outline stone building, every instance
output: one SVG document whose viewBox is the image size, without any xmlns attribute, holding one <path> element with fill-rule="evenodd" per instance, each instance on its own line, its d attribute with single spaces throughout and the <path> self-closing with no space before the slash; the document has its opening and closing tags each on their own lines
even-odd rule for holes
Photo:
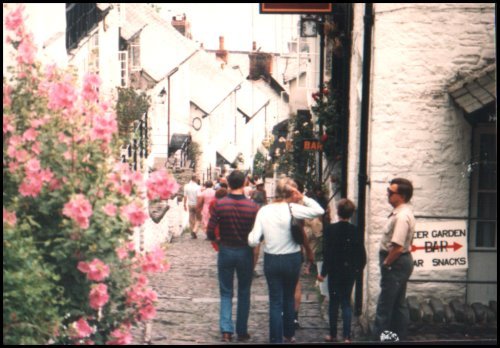
<svg viewBox="0 0 500 348">
<path fill-rule="evenodd" d="M 460 243 L 465 260 L 453 261 L 453 237 L 448 233 L 441 233 L 441 238 L 429 239 L 415 237 L 413 244 L 417 246 L 443 242 L 444 248 L 432 247 L 413 250 L 414 260 L 427 253 L 426 267 L 415 267 L 406 294 L 425 302 L 432 295 L 447 305 L 453 298 L 469 304 L 480 302 L 486 305 L 497 298 L 496 155 L 496 78 L 495 5 L 482 3 L 468 4 L 386 4 L 371 4 L 354 4 L 351 9 L 352 29 L 350 59 L 348 150 L 346 191 L 348 198 L 359 199 L 365 189 L 366 195 L 358 209 L 358 222 L 363 221 L 365 243 L 368 255 L 368 262 L 357 301 L 358 306 L 362 305 L 364 324 L 373 322 L 380 286 L 378 251 L 382 230 L 392 207 L 388 204 L 386 190 L 389 181 L 395 177 L 405 177 L 414 183 L 413 205 L 418 228 L 440 231 L 440 226 L 462 223 L 466 232 Z M 367 182 L 358 183 L 365 176 Z"/>
</svg>

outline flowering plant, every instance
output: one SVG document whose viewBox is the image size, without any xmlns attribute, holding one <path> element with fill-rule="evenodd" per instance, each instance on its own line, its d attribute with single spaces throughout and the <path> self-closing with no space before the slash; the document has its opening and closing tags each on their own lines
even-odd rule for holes
<svg viewBox="0 0 500 348">
<path fill-rule="evenodd" d="M 85 75 L 82 87 L 78 89 L 75 76 L 51 66 L 43 68 L 35 61 L 36 49 L 24 23 L 22 6 L 4 16 L 4 28 L 10 32 L 6 39 L 14 48 L 16 65 L 3 80 L 3 265 L 3 314 L 4 344 L 44 344 L 49 343 L 82 344 L 126 344 L 132 342 L 131 327 L 141 321 L 154 318 L 156 293 L 149 288 L 145 273 L 167 271 L 168 267 L 163 249 L 158 248 L 144 255 L 136 252 L 136 248 L 129 240 L 132 227 L 139 226 L 147 219 L 144 207 L 146 196 L 165 199 L 176 192 L 178 186 L 166 171 L 151 176 L 154 184 L 145 181 L 140 173 L 131 171 L 128 165 L 112 163 L 118 156 L 116 116 L 109 103 L 99 100 L 99 76 Z"/>
</svg>

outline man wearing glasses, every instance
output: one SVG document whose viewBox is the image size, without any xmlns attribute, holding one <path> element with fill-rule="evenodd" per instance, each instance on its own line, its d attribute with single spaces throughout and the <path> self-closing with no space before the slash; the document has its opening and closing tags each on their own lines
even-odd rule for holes
<svg viewBox="0 0 500 348">
<path fill-rule="evenodd" d="M 381 290 L 377 306 L 375 321 L 375 333 L 378 340 L 382 332 L 388 331 L 396 333 L 401 339 L 405 339 L 410 316 L 406 302 L 406 292 L 407 282 L 413 270 L 413 260 L 410 252 L 415 228 L 415 220 L 412 209 L 408 203 L 412 197 L 413 187 L 409 180 L 401 178 L 396 178 L 391 181 L 388 190 L 388 202 L 395 208 L 390 215 L 381 240 L 380 248 Z"/>
</svg>

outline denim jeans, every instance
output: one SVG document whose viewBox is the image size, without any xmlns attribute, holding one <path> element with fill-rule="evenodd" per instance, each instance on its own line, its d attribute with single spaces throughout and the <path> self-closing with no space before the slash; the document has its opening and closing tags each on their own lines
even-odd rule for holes
<svg viewBox="0 0 500 348">
<path fill-rule="evenodd" d="M 354 283 L 354 276 L 345 276 L 343 277 L 335 274 L 331 277 L 329 277 L 328 285 L 330 302 L 329 303 L 329 311 L 330 333 L 331 337 L 337 337 L 337 325 L 339 305 L 342 307 L 343 331 L 343 339 L 351 339 L 351 325 L 352 317 L 351 296 Z"/>
<path fill-rule="evenodd" d="M 253 274 L 253 253 L 252 248 L 248 247 L 240 248 L 233 248 L 221 245 L 218 255 L 218 272 L 221 302 L 220 303 L 220 327 L 221 333 L 234 333 L 234 328 L 232 318 L 232 306 L 233 288 L 234 272 L 236 271 L 238 282 L 237 321 L 236 322 L 236 332 L 239 336 L 248 334 L 248 326 L 247 328 L 250 306 L 250 291 Z"/>
<path fill-rule="evenodd" d="M 383 331 L 388 330 L 396 333 L 402 341 L 406 338 L 407 328 L 409 321 L 409 311 L 406 299 L 406 292 L 407 282 L 410 277 L 413 270 L 413 259 L 410 253 L 402 254 L 397 260 L 392 263 L 390 270 L 382 266 L 384 260 L 387 254 L 380 252 L 381 279 L 381 291 L 377 306 L 374 329 L 375 339 L 379 340 L 379 336 Z"/>
<path fill-rule="evenodd" d="M 269 331 L 270 343 L 283 343 L 283 336 L 290 338 L 295 335 L 294 316 L 295 316 L 294 303 L 294 298 L 295 288 L 299 279 L 301 263 L 301 252 L 286 254 L 282 255 L 264 254 L 264 271 L 268 285 L 269 297 L 269 310 L 270 314 L 269 325 Z"/>
</svg>

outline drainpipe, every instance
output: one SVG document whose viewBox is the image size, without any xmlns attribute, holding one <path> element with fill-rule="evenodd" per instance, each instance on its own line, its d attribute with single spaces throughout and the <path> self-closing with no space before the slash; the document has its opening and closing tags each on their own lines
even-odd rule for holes
<svg viewBox="0 0 500 348">
<path fill-rule="evenodd" d="M 320 46 L 319 77 L 319 92 L 322 93 L 324 86 L 323 87 L 324 81 L 324 48 L 325 44 L 324 25 L 325 18 L 322 14 L 319 21 Z M 320 185 L 324 182 L 322 181 L 323 177 L 323 151 L 321 150 L 317 152 L 319 156 L 318 167 L 318 182 Z M 319 139 L 323 132 L 323 126 L 320 122 L 319 127 Z"/>
<path fill-rule="evenodd" d="M 169 152 L 170 138 L 170 125 L 171 105 L 170 101 L 171 95 L 171 84 L 170 79 L 172 75 L 176 73 L 179 69 L 180 68 L 176 67 L 167 75 L 168 89 L 167 95 L 168 101 L 167 100 L 168 106 L 167 125 L 168 129 L 167 140 L 167 156 L 171 155 L 170 154 Z"/>
<path fill-rule="evenodd" d="M 358 188 L 358 205 L 357 225 L 364 244 L 365 228 L 366 198 L 366 186 L 368 185 L 367 168 L 368 134 L 368 129 L 370 97 L 371 52 L 372 46 L 372 32 L 374 23 L 373 12 L 373 3 L 367 3 L 365 6 L 365 13 L 364 20 L 365 24 L 364 31 L 364 38 L 362 80 L 362 98 L 361 111 L 360 134 Z M 363 298 L 363 274 L 361 273 L 356 280 L 355 305 L 355 315 L 361 315 Z"/>
</svg>

